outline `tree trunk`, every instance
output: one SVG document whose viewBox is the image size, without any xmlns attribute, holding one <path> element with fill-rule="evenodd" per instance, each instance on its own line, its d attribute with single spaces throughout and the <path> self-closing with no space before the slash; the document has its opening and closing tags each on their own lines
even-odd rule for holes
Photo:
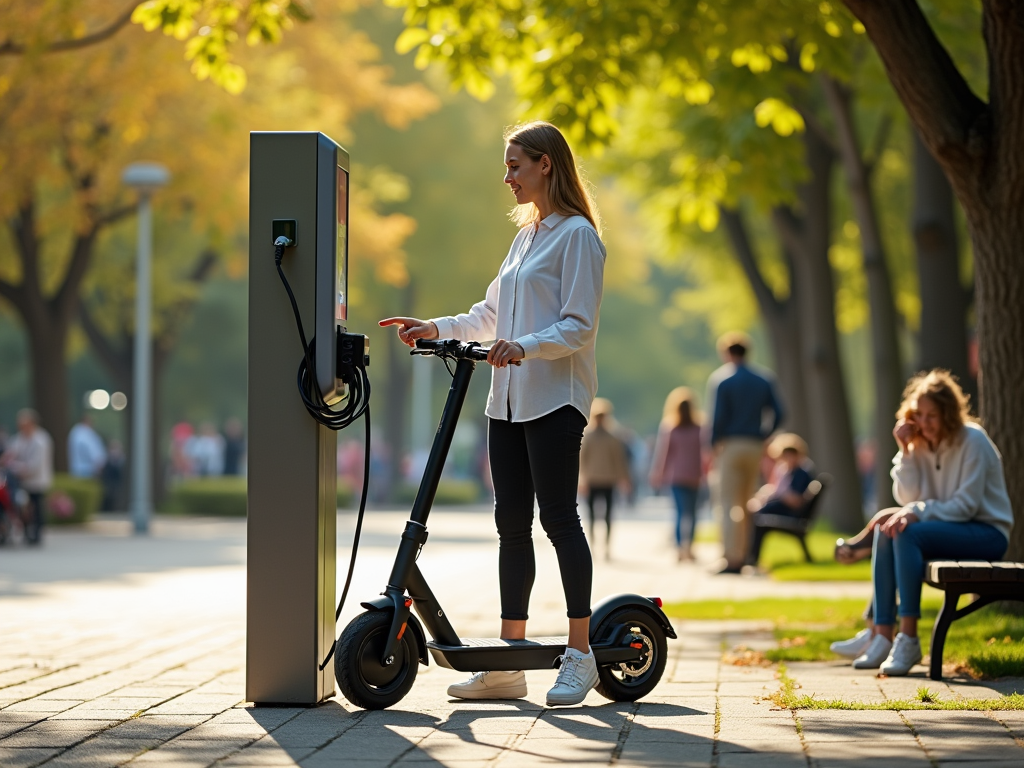
<svg viewBox="0 0 1024 768">
<path fill-rule="evenodd" d="M 68 327 L 54 318 L 37 318 L 31 321 L 25 320 L 30 352 L 31 390 L 34 409 L 39 413 L 41 424 L 53 439 L 54 465 L 56 471 L 63 472 L 68 469 L 67 438 L 71 426 L 69 404 L 69 375 L 65 355 Z"/>
<path fill-rule="evenodd" d="M 977 328 L 981 366 L 979 383 L 981 415 L 992 439 L 1001 451 L 1007 486 L 1016 519 L 1008 555 L 1016 559 L 1024 558 L 1024 433 L 1024 399 L 1018 395 L 1024 375 L 1024 266 L 1019 250 L 1024 234 L 1024 109 L 1024 4 L 995 0 L 982 0 L 982 33 L 988 57 L 989 104 L 975 94 L 936 35 L 917 2 L 902 0 L 882 3 L 865 0 L 843 0 L 864 25 L 894 87 L 927 148 L 939 162 L 965 212 L 974 250 Z"/>
<path fill-rule="evenodd" d="M 875 505 L 879 510 L 893 506 L 890 475 L 891 455 L 895 449 L 892 431 L 903 385 L 897 329 L 897 320 L 891 279 L 871 185 L 870 172 L 857 136 L 850 91 L 828 76 L 822 76 L 821 81 L 828 105 L 837 127 L 836 132 L 848 190 L 860 232 L 864 271 L 867 279 L 871 326 L 874 402 L 872 435 L 875 445 L 875 462 L 874 475 Z"/>
<path fill-rule="evenodd" d="M 828 252 L 831 241 L 830 210 L 830 178 L 835 159 L 830 148 L 811 130 L 804 133 L 809 178 L 798 189 L 799 213 L 790 208 L 778 208 L 773 213 L 773 222 L 781 240 L 793 257 L 795 275 L 799 289 L 797 298 L 800 318 L 803 328 L 802 360 L 811 425 L 809 442 L 814 446 L 814 459 L 819 469 L 830 474 L 832 481 L 822 501 L 822 515 L 840 531 L 856 531 L 863 525 L 860 482 L 857 472 L 846 390 L 841 368 L 835 322 L 834 283 Z"/>
<path fill-rule="evenodd" d="M 916 130 L 911 129 L 913 144 L 913 163 L 914 207 L 912 217 L 912 231 L 916 254 L 921 308 L 917 369 L 924 370 L 943 368 L 950 370 L 959 380 L 964 390 L 972 396 L 972 406 L 977 409 L 977 385 L 968 365 L 968 339 L 967 328 L 970 293 L 962 284 L 960 278 L 959 241 L 956 229 L 955 201 L 952 189 L 941 168 L 921 141 Z"/>
<path fill-rule="evenodd" d="M 1024 221 L 1020 205 L 1010 209 L 1000 206 L 983 213 L 977 210 L 969 218 L 975 256 L 976 301 L 982 372 L 979 381 L 981 416 L 985 426 L 1002 455 L 1006 483 L 1017 521 L 1011 536 L 1009 558 L 1024 561 L 1024 476 L 1020 469 L 1024 462 L 1024 399 L 1020 395 L 1024 372 L 1024 274 L 1021 268 L 1020 244 L 1024 241 Z"/>
<path fill-rule="evenodd" d="M 734 253 L 750 284 L 769 335 L 779 391 L 785 413 L 783 425 L 786 429 L 809 439 L 810 429 L 803 367 L 801 357 L 801 328 L 797 299 L 799 289 L 791 255 L 787 249 L 783 248 L 789 277 L 789 296 L 784 299 L 777 298 L 765 281 L 758 265 L 754 250 L 742 212 L 738 209 L 721 208 L 721 219 Z"/>
</svg>

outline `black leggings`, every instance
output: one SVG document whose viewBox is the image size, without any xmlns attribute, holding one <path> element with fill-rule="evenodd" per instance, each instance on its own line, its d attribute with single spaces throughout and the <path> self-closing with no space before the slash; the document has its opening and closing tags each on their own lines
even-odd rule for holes
<svg viewBox="0 0 1024 768">
<path fill-rule="evenodd" d="M 566 406 L 532 421 L 516 423 L 491 419 L 489 423 L 488 448 L 495 499 L 495 518 L 499 539 L 499 573 L 502 620 L 528 620 L 528 605 L 536 573 L 532 533 L 535 494 L 539 507 L 541 525 L 555 548 L 567 605 L 567 616 L 572 619 L 589 617 L 593 570 L 591 555 L 578 515 L 576 500 L 581 442 L 586 418 L 572 406 Z"/>
<path fill-rule="evenodd" d="M 587 500 L 590 523 L 591 540 L 595 542 L 595 529 L 598 515 L 596 505 L 599 498 L 604 500 L 604 513 L 606 528 L 606 540 L 610 540 L 613 509 L 614 487 L 604 486 L 590 486 Z"/>
</svg>

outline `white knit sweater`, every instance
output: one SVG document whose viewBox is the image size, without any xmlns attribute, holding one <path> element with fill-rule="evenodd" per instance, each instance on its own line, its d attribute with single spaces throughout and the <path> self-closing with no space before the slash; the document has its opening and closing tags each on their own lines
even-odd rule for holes
<svg viewBox="0 0 1024 768">
<path fill-rule="evenodd" d="M 1001 457 L 996 447 L 980 424 L 968 423 L 955 438 L 943 440 L 934 452 L 923 441 L 907 453 L 898 452 L 892 461 L 893 494 L 898 504 L 912 506 L 920 519 L 959 522 L 977 521 L 989 524 L 998 529 L 1008 540 L 1013 523 L 1013 516 L 1006 488 Z"/>
</svg>

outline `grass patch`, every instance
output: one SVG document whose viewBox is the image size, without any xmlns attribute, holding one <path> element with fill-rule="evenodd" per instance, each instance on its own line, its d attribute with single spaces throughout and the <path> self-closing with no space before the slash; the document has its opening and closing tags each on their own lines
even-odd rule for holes
<svg viewBox="0 0 1024 768">
<path fill-rule="evenodd" d="M 668 615 L 688 620 L 718 620 L 731 619 L 772 621 L 778 625 L 801 624 L 839 624 L 852 627 L 860 620 L 865 606 L 865 600 L 856 598 L 827 599 L 823 598 L 794 599 L 789 598 L 764 598 L 755 600 L 710 600 L 674 603 L 665 603 L 664 610 Z"/>
<path fill-rule="evenodd" d="M 831 642 L 847 639 L 865 624 L 861 617 L 866 601 L 846 598 L 831 600 L 822 598 L 792 599 L 779 598 L 738 601 L 713 600 L 665 604 L 665 611 L 671 616 L 688 620 L 763 620 L 773 622 L 779 645 L 764 654 L 771 662 L 835 660 L 839 658 L 828 649 Z M 1024 617 L 1000 612 L 997 606 L 988 606 L 954 623 L 947 636 L 944 652 L 944 662 L 976 677 L 989 678 L 1024 675 Z M 927 652 L 935 619 L 941 605 L 942 594 L 925 586 L 919 632 L 923 649 Z"/>
<path fill-rule="evenodd" d="M 798 693 L 799 685 L 789 676 L 785 665 L 779 665 L 780 690 L 767 698 L 780 708 L 795 710 L 817 709 L 850 710 L 893 710 L 898 711 L 921 710 L 974 711 L 1024 711 L 1024 694 L 1014 693 L 993 698 L 980 699 L 958 696 L 942 699 L 924 687 L 919 688 L 914 699 L 897 699 L 874 703 L 848 701 L 841 698 L 831 699 L 819 699 L 814 696 Z"/>
<path fill-rule="evenodd" d="M 760 563 L 770 574 L 773 579 L 781 581 L 871 581 L 870 559 L 851 565 L 838 564 L 834 559 L 834 550 L 837 533 L 825 530 L 813 530 L 808 533 L 806 540 L 814 562 L 807 564 L 797 539 L 784 533 L 772 532 L 765 537 Z"/>
</svg>

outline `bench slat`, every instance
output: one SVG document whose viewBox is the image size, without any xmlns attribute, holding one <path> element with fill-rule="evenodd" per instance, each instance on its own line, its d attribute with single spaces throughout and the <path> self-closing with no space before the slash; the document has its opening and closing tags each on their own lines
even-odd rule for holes
<svg viewBox="0 0 1024 768">
<path fill-rule="evenodd" d="M 1024 582 L 1024 563 L 977 561 L 930 561 L 926 567 L 926 581 L 932 584 L 975 582 L 995 582 L 1008 583 Z"/>
</svg>

